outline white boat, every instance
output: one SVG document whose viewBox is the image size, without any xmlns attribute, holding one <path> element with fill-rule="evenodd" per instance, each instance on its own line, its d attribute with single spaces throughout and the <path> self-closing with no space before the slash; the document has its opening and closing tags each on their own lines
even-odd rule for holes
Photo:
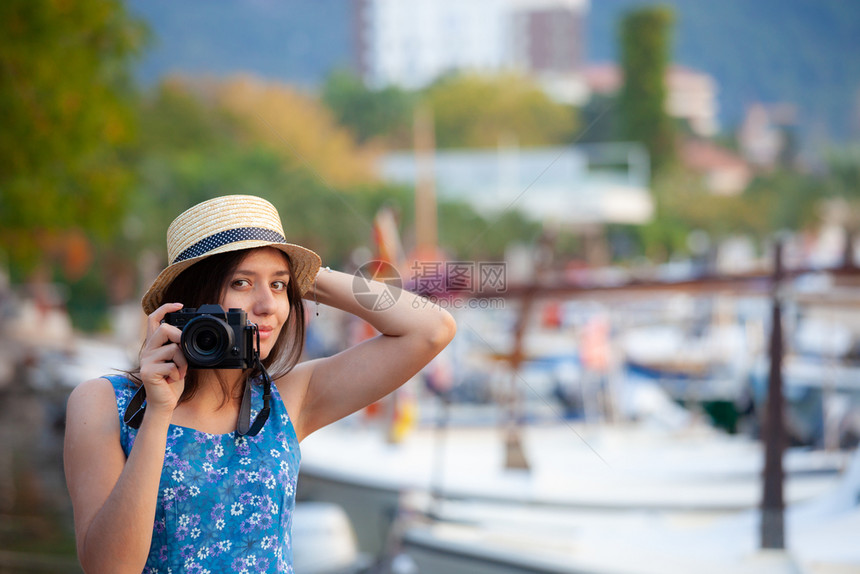
<svg viewBox="0 0 860 574">
<path fill-rule="evenodd" d="M 517 509 L 618 514 L 635 512 L 645 515 L 685 517 L 694 521 L 756 508 L 762 497 L 761 472 L 764 457 L 761 444 L 748 438 L 727 435 L 708 427 L 696 426 L 683 430 L 637 424 L 621 425 L 578 425 L 571 423 L 528 427 L 523 433 L 523 445 L 531 470 L 505 470 L 505 449 L 502 431 L 491 427 L 462 427 L 439 431 L 419 429 L 400 444 L 389 444 L 380 430 L 348 420 L 316 432 L 302 443 L 303 458 L 299 487 L 299 498 L 334 502 L 344 508 L 353 522 L 361 550 L 375 554 L 383 553 L 389 545 L 394 520 L 405 507 L 404 498 L 417 492 L 443 499 L 502 505 Z M 785 496 L 788 504 L 809 500 L 834 488 L 847 461 L 847 453 L 793 449 L 785 454 L 786 483 Z"/>
<path fill-rule="evenodd" d="M 292 533 L 293 563 L 295 570 L 303 574 L 355 574 L 365 571 L 370 564 L 370 557 L 359 553 L 352 527 L 344 511 L 336 505 L 320 502 L 305 502 L 297 504 L 293 512 Z"/>
<path fill-rule="evenodd" d="M 729 517 L 691 520 L 672 515 L 634 512 L 616 514 L 490 505 L 478 503 L 446 502 L 438 506 L 436 521 L 410 526 L 402 536 L 399 561 L 408 563 L 411 572 L 418 574 L 453 572 L 461 574 L 518 573 L 573 574 L 669 574 L 673 573 L 830 574 L 860 573 L 860 547 L 856 543 L 856 535 L 860 530 L 860 454 L 858 450 L 851 466 L 834 488 L 814 499 L 793 505 L 785 513 L 785 550 L 760 550 L 759 545 L 760 514 L 752 509 Z"/>
</svg>

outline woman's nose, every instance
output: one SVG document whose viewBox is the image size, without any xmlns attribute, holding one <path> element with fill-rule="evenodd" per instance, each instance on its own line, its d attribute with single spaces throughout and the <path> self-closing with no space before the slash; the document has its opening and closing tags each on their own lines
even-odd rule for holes
<svg viewBox="0 0 860 574">
<path fill-rule="evenodd" d="M 275 301 L 274 293 L 273 295 L 268 288 L 257 289 L 257 293 L 255 294 L 254 309 L 255 314 L 260 315 L 266 315 L 270 314 L 274 311 Z"/>
</svg>

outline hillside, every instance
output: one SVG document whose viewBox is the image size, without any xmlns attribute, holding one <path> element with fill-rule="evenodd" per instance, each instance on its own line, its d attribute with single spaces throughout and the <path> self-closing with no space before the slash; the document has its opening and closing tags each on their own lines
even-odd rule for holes
<svg viewBox="0 0 860 574">
<path fill-rule="evenodd" d="M 125 0 L 129 10 L 149 23 L 154 42 L 140 62 L 138 77 L 146 85 L 165 74 L 177 72 L 222 75 L 243 71 L 306 86 L 317 85 L 330 68 L 351 66 L 353 36 L 349 0 L 194 0 Z"/>
<path fill-rule="evenodd" d="M 860 2 L 843 0 L 667 0 L 677 14 L 674 43 L 674 61 L 712 73 L 718 83 L 722 125 L 736 125 L 746 105 L 752 101 L 797 103 L 804 131 L 820 137 L 843 139 L 860 136 Z M 149 22 L 156 41 L 140 62 L 139 77 L 146 84 L 171 71 L 222 75 L 242 70 L 307 86 L 317 85 L 331 68 L 353 63 L 352 0 L 220 0 L 217 4 L 203 0 L 126 0 L 131 9 Z M 651 3 L 646 0 L 592 0 L 586 28 L 587 55 L 592 63 L 615 60 L 618 18 L 631 7 Z"/>
<path fill-rule="evenodd" d="M 703 70 L 714 76 L 719 84 L 721 120 L 724 125 L 736 125 L 747 104 L 754 101 L 772 102 L 791 101 L 800 107 L 800 122 L 819 137 L 826 135 L 839 139 L 860 138 L 860 2 L 835 0 L 669 0 L 664 3 L 673 7 L 676 13 L 674 52 L 675 62 Z M 617 52 L 617 22 L 621 15 L 632 7 L 652 3 L 645 0 L 592 0 L 588 26 L 587 51 L 590 61 L 615 61 Z"/>
</svg>

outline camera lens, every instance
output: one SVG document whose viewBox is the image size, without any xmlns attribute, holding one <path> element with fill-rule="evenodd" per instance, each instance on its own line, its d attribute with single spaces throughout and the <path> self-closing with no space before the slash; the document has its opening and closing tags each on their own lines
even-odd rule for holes
<svg viewBox="0 0 860 574">
<path fill-rule="evenodd" d="M 214 366 L 222 362 L 227 352 L 233 345 L 233 336 L 232 329 L 222 320 L 212 316 L 201 316 L 190 321 L 184 328 L 182 333 L 181 344 L 182 349 L 191 366 L 204 367 Z"/>
<path fill-rule="evenodd" d="M 193 345 L 196 351 L 202 355 L 210 355 L 217 349 L 218 343 L 218 336 L 214 331 L 208 329 L 204 330 L 200 330 L 196 335 L 193 341 Z"/>
</svg>

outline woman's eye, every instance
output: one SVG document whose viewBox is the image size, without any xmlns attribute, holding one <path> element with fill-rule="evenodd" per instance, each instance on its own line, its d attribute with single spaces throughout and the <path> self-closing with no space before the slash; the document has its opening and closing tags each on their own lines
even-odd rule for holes
<svg viewBox="0 0 860 574">
<path fill-rule="evenodd" d="M 245 287 L 249 285 L 250 284 L 248 280 L 244 279 L 238 279 L 233 282 L 233 286 L 236 287 Z"/>
<path fill-rule="evenodd" d="M 286 283 L 281 281 L 277 281 L 272 284 L 274 289 L 280 291 L 286 290 Z"/>
</svg>

